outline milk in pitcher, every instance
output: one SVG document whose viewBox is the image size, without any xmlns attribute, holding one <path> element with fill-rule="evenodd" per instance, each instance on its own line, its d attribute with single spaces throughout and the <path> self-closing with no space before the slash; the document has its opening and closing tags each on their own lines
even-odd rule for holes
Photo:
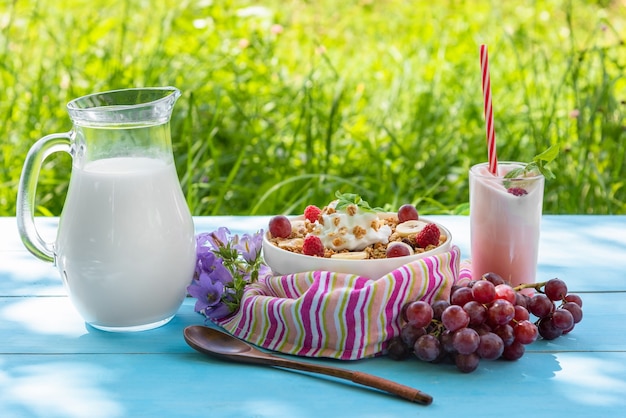
<svg viewBox="0 0 626 418">
<path fill-rule="evenodd" d="M 65 285 L 71 290 L 69 294 L 78 310 L 88 323 L 101 329 L 142 327 L 154 329 L 155 324 L 167 322 L 173 317 L 186 295 L 186 285 L 191 282 L 195 261 L 194 228 L 177 177 L 174 164 L 159 159 L 130 157 L 116 157 L 87 162 L 82 168 L 74 166 L 59 228 L 55 251 L 59 256 L 56 260 Z"/>
</svg>

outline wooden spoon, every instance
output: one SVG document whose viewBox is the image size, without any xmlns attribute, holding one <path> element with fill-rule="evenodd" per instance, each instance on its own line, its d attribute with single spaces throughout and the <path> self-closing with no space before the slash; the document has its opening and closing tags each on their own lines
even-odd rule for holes
<svg viewBox="0 0 626 418">
<path fill-rule="evenodd" d="M 184 329 L 184 338 L 191 347 L 200 352 L 223 359 L 240 362 L 287 368 L 328 375 L 342 379 L 346 379 L 359 384 L 371 387 L 397 395 L 412 402 L 428 405 L 432 403 L 433 397 L 418 390 L 401 384 L 365 373 L 327 366 L 292 360 L 280 357 L 261 351 L 249 344 L 229 334 L 204 326 L 189 326 Z"/>
</svg>

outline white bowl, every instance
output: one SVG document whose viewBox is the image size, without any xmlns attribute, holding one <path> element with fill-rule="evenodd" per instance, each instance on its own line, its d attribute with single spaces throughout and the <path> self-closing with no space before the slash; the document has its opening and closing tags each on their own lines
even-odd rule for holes
<svg viewBox="0 0 626 418">
<path fill-rule="evenodd" d="M 446 252 L 451 248 L 452 237 L 449 230 L 440 224 L 436 223 L 440 230 L 447 238 L 443 244 L 431 250 L 407 256 L 391 258 L 358 260 L 352 260 L 316 257 L 292 252 L 279 248 L 269 240 L 270 235 L 267 231 L 263 238 L 263 255 L 265 263 L 271 268 L 274 274 L 281 275 L 312 271 L 327 271 L 354 274 L 372 279 L 378 279 L 407 263 L 430 256 Z M 303 219 L 303 216 L 289 218 L 291 220 Z M 431 222 L 424 218 L 419 218 L 426 222 Z"/>
</svg>

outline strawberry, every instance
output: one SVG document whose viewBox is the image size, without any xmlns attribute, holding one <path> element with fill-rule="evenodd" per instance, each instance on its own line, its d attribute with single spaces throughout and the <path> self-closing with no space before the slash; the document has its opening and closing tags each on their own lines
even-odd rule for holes
<svg viewBox="0 0 626 418">
<path fill-rule="evenodd" d="M 417 234 L 416 241 L 419 247 L 425 248 L 429 245 L 438 245 L 440 236 L 440 231 L 436 224 L 432 223 L 429 223 Z"/>
<path fill-rule="evenodd" d="M 528 193 L 525 189 L 518 187 L 512 187 L 507 189 L 507 192 L 512 194 L 516 196 L 520 196 L 528 194 Z"/>
<path fill-rule="evenodd" d="M 321 212 L 321 209 L 314 205 L 310 205 L 305 208 L 304 213 L 305 218 L 311 222 L 312 223 L 314 223 L 318 218 Z"/>
<path fill-rule="evenodd" d="M 314 235 L 307 235 L 304 240 L 302 250 L 305 255 L 324 257 L 324 247 L 319 237 Z"/>
</svg>

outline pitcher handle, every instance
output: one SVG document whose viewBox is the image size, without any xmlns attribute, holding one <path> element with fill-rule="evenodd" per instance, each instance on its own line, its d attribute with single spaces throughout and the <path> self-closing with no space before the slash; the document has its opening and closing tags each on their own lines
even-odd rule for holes
<svg viewBox="0 0 626 418">
<path fill-rule="evenodd" d="M 48 156 L 56 152 L 64 151 L 72 155 L 71 148 L 72 131 L 66 133 L 52 134 L 46 136 L 37 141 L 30 149 L 26 157 L 20 179 L 18 190 L 16 206 L 16 218 L 20 236 L 25 246 L 33 255 L 45 261 L 54 262 L 55 258 L 54 251 L 54 244 L 44 240 L 37 230 L 34 220 L 34 214 L 37 182 L 42 164 Z"/>
</svg>

